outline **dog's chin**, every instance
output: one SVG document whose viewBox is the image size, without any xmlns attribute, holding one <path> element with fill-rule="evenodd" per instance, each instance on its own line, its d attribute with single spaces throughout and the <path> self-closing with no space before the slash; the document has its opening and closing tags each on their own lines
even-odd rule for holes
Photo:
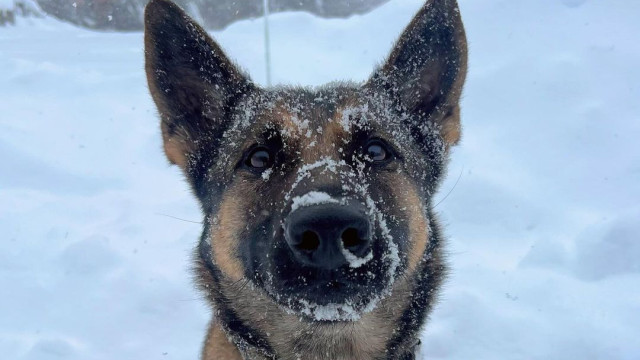
<svg viewBox="0 0 640 360">
<path fill-rule="evenodd" d="M 390 293 L 395 277 L 391 263 L 385 255 L 385 248 L 379 244 L 372 249 L 373 257 L 359 266 L 353 267 L 348 262 L 337 268 L 329 270 L 302 265 L 293 258 L 288 251 L 277 252 L 268 258 L 271 262 L 271 266 L 256 272 L 256 281 L 266 292 L 285 312 L 299 316 L 304 321 L 356 321 L 364 314 L 374 309 L 380 300 Z"/>
<path fill-rule="evenodd" d="M 291 296 L 281 297 L 281 303 L 287 312 L 292 312 L 297 315 L 303 320 L 311 322 L 344 322 L 357 321 L 365 313 L 373 310 L 379 298 L 371 295 L 372 294 L 360 294 L 348 296 L 340 294 L 332 294 L 319 298 L 315 298 L 295 297 Z"/>
<path fill-rule="evenodd" d="M 362 315 L 374 309 L 382 295 L 379 289 L 353 284 L 333 282 L 325 284 L 319 284 L 309 287 L 303 291 L 286 292 L 282 291 L 275 293 L 268 291 L 276 303 L 282 307 L 285 312 L 299 316 L 301 320 L 312 322 L 347 322 L 359 320 Z"/>
</svg>

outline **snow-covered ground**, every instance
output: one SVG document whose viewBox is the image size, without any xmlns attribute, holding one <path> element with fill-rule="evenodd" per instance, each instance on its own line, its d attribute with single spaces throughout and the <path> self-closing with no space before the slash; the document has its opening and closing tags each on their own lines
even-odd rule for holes
<svg viewBox="0 0 640 360">
<path fill-rule="evenodd" d="M 464 140 L 455 151 L 438 207 L 446 224 L 452 274 L 423 337 L 422 356 L 426 359 L 640 359 L 640 66 L 640 2 L 580 0 L 460 0 L 470 44 L 470 69 L 463 105 Z M 78 29 L 51 19 L 20 20 L 17 27 L 0 28 L 0 310 L 0 358 L 5 359 L 72 359 L 85 360 L 196 359 L 210 313 L 190 282 L 190 252 L 199 234 L 201 225 L 168 217 L 199 221 L 199 209 L 177 169 L 168 166 L 162 153 L 155 109 L 148 94 L 143 69 L 142 34 L 97 33 Z M 317 85 L 336 79 L 364 80 L 420 6 L 421 0 L 395 0 L 367 15 L 344 20 L 325 20 L 301 13 L 279 14 L 271 17 L 275 82 Z M 264 80 L 262 21 L 241 21 L 215 36 L 227 50 L 259 83 Z"/>
</svg>

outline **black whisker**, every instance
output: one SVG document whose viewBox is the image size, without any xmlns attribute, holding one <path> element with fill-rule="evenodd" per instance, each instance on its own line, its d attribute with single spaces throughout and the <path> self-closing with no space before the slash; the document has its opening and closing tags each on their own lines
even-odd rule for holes
<svg viewBox="0 0 640 360">
<path fill-rule="evenodd" d="M 182 221 L 191 223 L 200 224 L 204 224 L 201 222 L 188 220 L 177 217 L 171 215 L 160 213 L 155 213 L 155 215 L 158 215 L 167 217 Z"/>
<path fill-rule="evenodd" d="M 433 206 L 434 209 L 440 204 L 446 200 L 447 198 L 452 192 L 456 187 L 461 178 L 462 175 L 464 170 L 464 167 L 463 167 L 454 185 L 451 189 L 446 195 L 443 199 L 441 199 L 438 203 Z"/>
</svg>

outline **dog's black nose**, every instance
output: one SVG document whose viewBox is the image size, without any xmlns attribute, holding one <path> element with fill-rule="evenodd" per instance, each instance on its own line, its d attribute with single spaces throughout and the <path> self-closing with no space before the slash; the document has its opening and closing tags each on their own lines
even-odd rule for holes
<svg viewBox="0 0 640 360">
<path fill-rule="evenodd" d="M 366 256 L 370 248 L 371 234 L 369 218 L 365 215 L 363 206 L 352 204 L 347 205 L 329 204 L 320 204 L 298 208 L 289 215 L 285 224 L 285 238 L 297 260 L 306 265 L 324 269 L 335 269 L 347 263 L 344 251 L 346 251 L 359 258 Z"/>
</svg>

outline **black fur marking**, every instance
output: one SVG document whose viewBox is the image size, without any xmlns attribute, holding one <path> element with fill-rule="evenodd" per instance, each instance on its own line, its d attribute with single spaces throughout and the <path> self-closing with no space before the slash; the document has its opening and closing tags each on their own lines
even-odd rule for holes
<svg viewBox="0 0 640 360">
<path fill-rule="evenodd" d="M 207 199 L 211 198 L 211 191 L 219 187 L 213 186 L 208 182 L 208 173 L 218 157 L 222 135 L 231 125 L 231 121 L 226 120 L 220 123 L 213 134 L 206 140 L 206 144 L 199 150 L 193 156 L 192 166 L 188 167 L 188 173 L 192 181 L 192 185 L 196 195 L 200 199 L 201 203 L 205 203 Z M 228 98 L 227 103 L 223 108 L 223 119 L 232 119 L 234 108 L 242 98 L 241 94 L 236 94 Z M 245 97 L 251 96 L 247 94 Z"/>
</svg>

